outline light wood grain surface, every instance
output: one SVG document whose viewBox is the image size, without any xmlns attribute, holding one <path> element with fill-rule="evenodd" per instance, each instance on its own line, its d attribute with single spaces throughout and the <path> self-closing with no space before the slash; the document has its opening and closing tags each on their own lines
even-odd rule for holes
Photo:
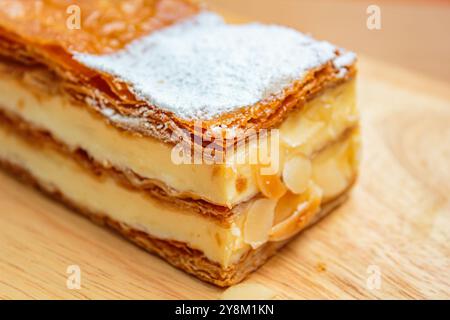
<svg viewBox="0 0 450 320">
<path fill-rule="evenodd" d="M 246 281 L 264 285 L 286 298 L 450 298 L 450 92 L 447 85 L 367 58 L 362 57 L 360 64 L 359 91 L 359 105 L 362 113 L 363 157 L 360 179 L 349 202 L 315 226 L 303 233 Z M 59 298 L 80 299 L 106 298 L 111 299 L 170 299 L 219 298 L 222 290 L 206 284 L 171 267 L 161 260 L 141 250 L 113 233 L 103 229 L 5 175 L 0 173 L 0 298 L 51 299 Z M 69 290 L 66 286 L 67 277 L 66 270 L 69 265 L 78 265 L 81 269 L 81 290 Z M 367 284 L 371 270 L 379 270 L 381 274 L 381 288 L 372 290 Z"/>
</svg>

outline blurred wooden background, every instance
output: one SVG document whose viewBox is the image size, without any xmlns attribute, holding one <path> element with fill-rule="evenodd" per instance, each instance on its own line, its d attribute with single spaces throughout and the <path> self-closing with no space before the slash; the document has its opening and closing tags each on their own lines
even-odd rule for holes
<svg viewBox="0 0 450 320">
<path fill-rule="evenodd" d="M 289 25 L 304 32 L 310 33 L 317 38 L 327 40 L 341 46 L 365 55 L 396 64 L 429 76 L 450 82 L 450 0 L 290 0 L 206 0 L 209 6 L 234 17 L 238 20 L 255 20 Z M 381 10 L 381 30 L 369 30 L 366 25 L 368 16 L 366 12 L 368 5 L 378 5 Z"/>
</svg>

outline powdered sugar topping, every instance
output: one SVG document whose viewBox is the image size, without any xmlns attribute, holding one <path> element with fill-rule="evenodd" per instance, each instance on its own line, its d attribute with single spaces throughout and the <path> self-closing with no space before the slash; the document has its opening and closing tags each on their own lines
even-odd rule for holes
<svg viewBox="0 0 450 320">
<path fill-rule="evenodd" d="M 128 83 L 138 97 L 160 108 L 173 112 L 176 116 L 186 119 L 206 119 L 263 101 L 281 92 L 295 81 L 303 78 L 309 70 L 336 58 L 337 48 L 327 42 L 317 41 L 292 29 L 280 26 L 259 24 L 231 25 L 224 23 L 221 17 L 211 13 L 201 13 L 193 18 L 136 40 L 122 50 L 110 55 L 94 55 L 75 53 L 74 58 L 89 67 L 109 73 Z M 340 69 L 353 62 L 348 59 L 338 62 Z"/>
</svg>

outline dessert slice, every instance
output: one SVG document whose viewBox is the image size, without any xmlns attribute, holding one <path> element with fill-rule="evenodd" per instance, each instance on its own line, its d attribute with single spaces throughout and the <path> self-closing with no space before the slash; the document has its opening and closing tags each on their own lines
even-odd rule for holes
<svg viewBox="0 0 450 320">
<path fill-rule="evenodd" d="M 42 1 L 38 7 L 29 1 L 5 1 L 0 10 L 0 165 L 95 220 L 111 227 L 144 248 L 159 255 L 172 264 L 202 279 L 221 286 L 227 286 L 240 281 L 272 255 L 291 238 L 342 202 L 356 179 L 359 147 L 358 115 L 355 103 L 355 55 L 285 27 L 259 24 L 229 25 L 213 13 L 201 11 L 194 3 L 180 0 L 159 0 L 149 4 L 137 1 L 120 1 L 106 8 L 103 1 L 78 2 L 83 18 L 79 29 L 67 29 L 65 1 Z"/>
</svg>

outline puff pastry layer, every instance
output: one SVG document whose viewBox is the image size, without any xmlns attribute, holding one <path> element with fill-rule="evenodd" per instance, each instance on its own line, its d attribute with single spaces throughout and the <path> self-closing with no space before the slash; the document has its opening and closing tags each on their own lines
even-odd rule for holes
<svg viewBox="0 0 450 320">
<path fill-rule="evenodd" d="M 2 167 L 92 218 L 117 230 L 126 237 L 184 270 L 214 284 L 226 286 L 236 283 L 260 265 L 290 239 L 345 199 L 357 176 L 359 145 L 358 114 L 355 103 L 355 54 L 284 27 L 255 24 L 234 26 L 226 24 L 218 15 L 203 11 L 195 2 L 179 0 L 120 1 L 113 4 L 102 1 L 74 1 L 82 13 L 80 29 L 68 28 L 68 15 L 73 14 L 66 1 L 16 1 L 4 0 L 0 9 L 0 160 Z M 205 156 L 201 162 L 180 163 L 176 159 L 181 133 L 188 135 L 193 150 Z M 261 141 L 270 146 L 269 163 L 260 158 Z"/>
</svg>

